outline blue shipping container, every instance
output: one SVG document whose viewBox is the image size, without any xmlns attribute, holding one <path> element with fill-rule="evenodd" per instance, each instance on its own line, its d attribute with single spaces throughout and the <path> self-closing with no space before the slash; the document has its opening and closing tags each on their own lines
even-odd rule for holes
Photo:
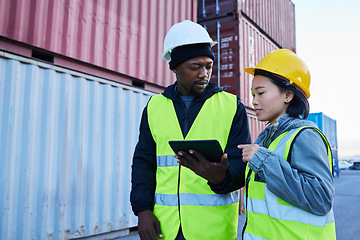
<svg viewBox="0 0 360 240">
<path fill-rule="evenodd" d="M 61 240 L 88 237 L 92 239 L 112 239 L 130 234 L 130 229 L 137 226 L 137 218 L 133 213 L 130 206 L 131 172 L 132 157 L 139 134 L 138 130 L 143 109 L 153 93 L 82 73 L 0 51 L 0 217 L 0 239 L 32 239 L 45 240 L 56 239 Z"/>
<path fill-rule="evenodd" d="M 310 113 L 307 119 L 308 120 L 314 122 L 322 132 L 323 132 L 329 143 L 332 151 L 333 158 L 334 172 L 337 177 L 339 173 L 338 160 L 338 152 L 337 133 L 337 129 L 336 120 L 329 117 L 321 112 L 317 112 L 319 113 Z"/>
</svg>

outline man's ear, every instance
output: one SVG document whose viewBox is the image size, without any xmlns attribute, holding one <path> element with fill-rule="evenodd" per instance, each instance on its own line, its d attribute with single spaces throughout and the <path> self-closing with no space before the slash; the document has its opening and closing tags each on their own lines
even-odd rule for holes
<svg viewBox="0 0 360 240">
<path fill-rule="evenodd" d="M 290 103 L 294 96 L 294 95 L 293 91 L 287 90 L 285 92 L 285 102 L 286 104 Z"/>
</svg>

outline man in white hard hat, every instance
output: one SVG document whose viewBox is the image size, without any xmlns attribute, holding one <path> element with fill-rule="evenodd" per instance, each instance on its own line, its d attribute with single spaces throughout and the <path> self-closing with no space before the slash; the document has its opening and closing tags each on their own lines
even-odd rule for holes
<svg viewBox="0 0 360 240">
<path fill-rule="evenodd" d="M 225 92 L 210 81 L 215 57 L 210 48 L 216 44 L 202 26 L 188 20 L 172 26 L 165 37 L 163 59 L 169 61 L 170 69 L 175 73 L 177 81 L 165 89 L 163 93 L 152 97 L 145 108 L 141 119 L 139 140 L 133 157 L 131 202 L 134 213 L 138 216 L 138 231 L 142 240 L 158 239 L 168 239 L 206 240 L 213 239 L 236 239 L 238 221 L 239 193 L 238 189 L 244 186 L 245 165 L 237 145 L 243 143 L 251 143 L 247 116 L 244 106 L 235 95 Z M 224 152 L 218 162 L 210 162 L 201 153 L 194 151 L 185 152 L 181 151 L 175 155 L 168 143 L 171 140 L 202 140 L 204 139 L 214 139 L 218 140 Z"/>
</svg>

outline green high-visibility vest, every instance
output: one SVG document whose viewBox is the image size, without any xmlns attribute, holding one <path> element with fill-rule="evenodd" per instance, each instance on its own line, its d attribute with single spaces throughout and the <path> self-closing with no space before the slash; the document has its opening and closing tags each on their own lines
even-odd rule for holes
<svg viewBox="0 0 360 240">
<path fill-rule="evenodd" d="M 237 108 L 237 96 L 224 92 L 218 92 L 206 100 L 191 127 L 185 139 L 182 133 L 172 101 L 161 94 L 152 97 L 147 105 L 148 120 L 151 133 L 156 144 L 157 165 L 154 213 L 159 220 L 164 239 L 175 239 L 181 224 L 184 237 L 188 240 L 231 239 L 236 239 L 238 222 L 239 191 L 226 194 L 217 194 L 212 191 L 205 180 L 187 168 L 179 166 L 173 152 L 168 143 L 171 140 L 207 140 L 214 139 L 218 140 L 223 150 L 225 149 L 231 127 Z"/>
<path fill-rule="evenodd" d="M 329 240 L 336 239 L 334 215 L 332 210 L 327 214 L 323 216 L 314 215 L 290 204 L 279 198 L 267 189 L 266 183 L 255 180 L 255 173 L 250 172 L 250 180 L 247 185 L 247 189 L 245 193 L 245 197 L 247 218 L 247 222 L 244 234 L 244 239 L 272 239 L 277 240 L 281 239 L 318 240 Z M 329 162 L 329 166 L 332 170 L 332 157 L 330 147 L 325 137 L 319 129 L 308 126 L 300 127 L 283 133 L 274 140 L 270 145 L 268 149 L 276 153 L 283 154 L 285 162 L 288 158 L 291 146 L 294 139 L 302 129 L 311 128 L 317 130 L 322 137 L 327 147 Z M 247 165 L 246 172 L 248 178 L 249 168 Z"/>
</svg>

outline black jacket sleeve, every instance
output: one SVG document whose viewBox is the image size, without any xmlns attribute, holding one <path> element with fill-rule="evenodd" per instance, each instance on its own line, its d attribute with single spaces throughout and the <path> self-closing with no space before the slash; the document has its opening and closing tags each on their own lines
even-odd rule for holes
<svg viewBox="0 0 360 240">
<path fill-rule="evenodd" d="M 244 106 L 238 98 L 237 111 L 234 117 L 228 139 L 227 145 L 224 152 L 228 154 L 229 163 L 229 167 L 227 171 L 226 177 L 222 184 L 216 185 L 209 182 L 208 183 L 212 190 L 217 193 L 220 194 L 228 193 L 237 190 L 245 185 L 245 172 L 246 164 L 242 160 L 242 151 L 236 147 L 240 144 L 251 144 L 251 139 L 247 114 Z"/>
<path fill-rule="evenodd" d="M 147 114 L 147 108 L 146 106 L 143 112 L 141 121 L 140 126 L 140 130 L 138 142 L 135 149 L 133 158 L 131 179 L 132 183 L 132 187 L 130 196 L 130 200 L 134 214 L 137 215 L 138 212 L 144 210 L 149 209 L 153 210 L 154 202 L 154 196 L 156 184 L 156 145 L 149 128 Z"/>
</svg>

